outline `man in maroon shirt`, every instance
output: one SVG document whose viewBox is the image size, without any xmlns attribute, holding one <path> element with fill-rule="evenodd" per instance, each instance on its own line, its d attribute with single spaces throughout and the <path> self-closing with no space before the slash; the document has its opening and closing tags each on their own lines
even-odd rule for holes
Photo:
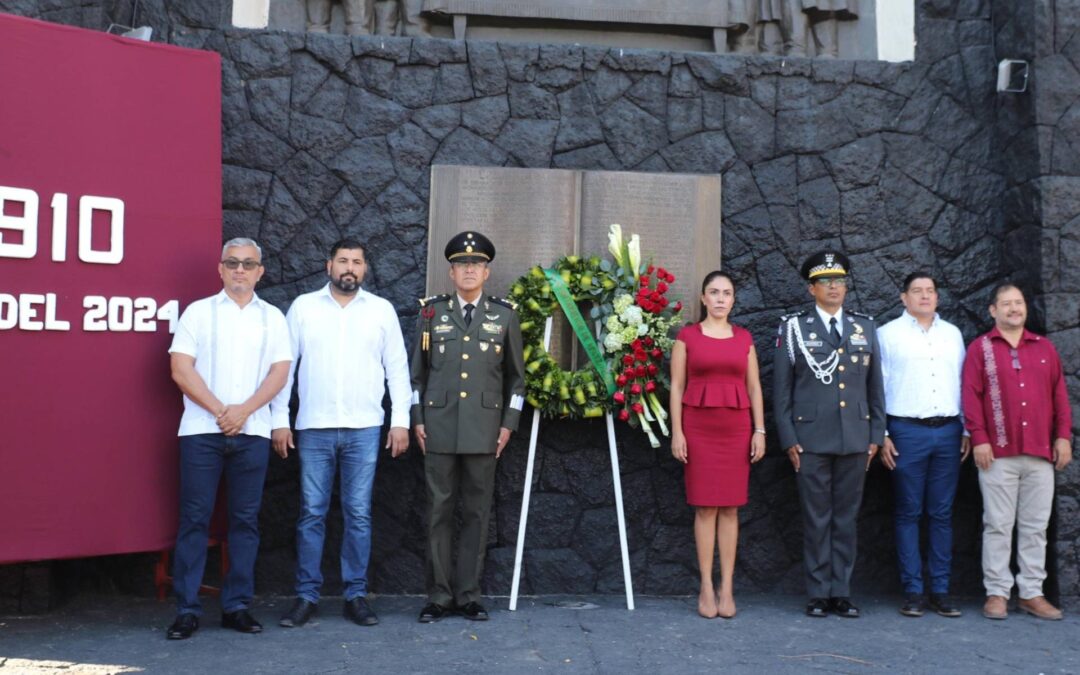
<svg viewBox="0 0 1080 675">
<path fill-rule="evenodd" d="M 1047 339 L 1024 329 L 1028 311 L 1022 291 L 1010 282 L 995 287 L 989 309 L 996 327 L 978 338 L 968 347 L 962 375 L 962 403 L 966 424 L 971 436 L 984 504 L 982 561 L 987 599 L 982 612 L 989 619 L 1007 618 L 1007 600 L 1015 583 L 1010 567 L 1014 524 L 1017 531 L 1017 544 L 1019 608 L 1038 618 L 1060 620 L 1063 613 L 1044 598 L 1042 587 L 1045 577 L 1046 532 L 1052 506 L 1055 485 L 1053 469 L 1062 470 L 1071 462 L 1071 412 L 1061 363 L 1054 345 Z"/>
</svg>

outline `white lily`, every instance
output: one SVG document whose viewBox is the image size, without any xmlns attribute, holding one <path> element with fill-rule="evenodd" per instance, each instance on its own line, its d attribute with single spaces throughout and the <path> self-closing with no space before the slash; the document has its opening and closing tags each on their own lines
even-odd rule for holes
<svg viewBox="0 0 1080 675">
<path fill-rule="evenodd" d="M 628 245 L 630 267 L 631 267 L 634 275 L 638 274 L 640 269 L 641 255 L 639 235 L 633 234 Z"/>
<path fill-rule="evenodd" d="M 619 266 L 623 266 L 623 258 L 622 254 L 623 246 L 623 238 L 621 224 L 614 223 L 609 226 L 609 245 L 608 249 Z"/>
</svg>

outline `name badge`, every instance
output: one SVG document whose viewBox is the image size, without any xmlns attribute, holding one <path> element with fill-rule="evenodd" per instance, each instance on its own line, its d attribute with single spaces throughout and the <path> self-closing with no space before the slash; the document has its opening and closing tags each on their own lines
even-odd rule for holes
<svg viewBox="0 0 1080 675">
<path fill-rule="evenodd" d="M 861 346 L 867 346 L 868 342 L 864 334 L 857 333 L 850 336 L 850 341 L 852 345 Z"/>
<path fill-rule="evenodd" d="M 485 332 L 496 335 L 501 335 L 503 329 L 502 325 L 492 322 L 484 322 L 481 327 Z"/>
<path fill-rule="evenodd" d="M 434 326 L 435 333 L 439 335 L 449 333 L 454 331 L 454 326 L 451 324 L 442 324 Z"/>
<path fill-rule="evenodd" d="M 803 343 L 808 347 L 818 348 L 823 347 L 823 341 L 817 340 L 808 340 Z"/>
</svg>

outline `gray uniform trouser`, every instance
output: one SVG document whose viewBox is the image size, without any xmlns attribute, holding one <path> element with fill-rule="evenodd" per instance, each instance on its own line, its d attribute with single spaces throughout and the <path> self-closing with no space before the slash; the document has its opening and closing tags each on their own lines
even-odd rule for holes
<svg viewBox="0 0 1080 675">
<path fill-rule="evenodd" d="M 851 578 L 856 555 L 857 518 L 861 503 L 866 473 L 867 454 L 863 453 L 844 455 L 814 454 L 804 452 L 800 457 L 800 469 L 797 476 L 804 523 L 804 565 L 808 597 L 815 598 L 849 597 Z"/>
<path fill-rule="evenodd" d="M 496 456 L 492 454 L 438 454 L 429 452 L 425 456 L 425 473 L 429 510 L 426 582 L 428 601 L 444 607 L 460 606 L 481 600 L 480 584 L 488 537 L 488 524 L 495 482 Z M 460 495 L 462 523 L 459 535 L 455 568 L 452 553 L 455 506 Z"/>
</svg>

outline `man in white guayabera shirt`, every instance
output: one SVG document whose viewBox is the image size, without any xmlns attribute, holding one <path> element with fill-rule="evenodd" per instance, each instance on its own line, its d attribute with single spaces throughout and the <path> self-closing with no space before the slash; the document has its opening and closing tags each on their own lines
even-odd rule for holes
<svg viewBox="0 0 1080 675">
<path fill-rule="evenodd" d="M 294 377 L 298 382 L 300 404 L 296 422 L 301 473 L 301 512 L 297 526 L 296 600 L 279 622 L 283 627 L 299 627 L 316 613 L 323 581 L 321 565 L 327 517 L 337 467 L 342 471 L 340 495 L 345 528 L 341 549 L 341 575 L 344 586 L 344 617 L 363 627 L 378 624 L 378 618 L 367 602 L 367 572 L 371 547 L 371 500 L 384 412 L 382 403 L 388 382 L 392 407 L 391 426 L 385 446 L 396 457 L 407 450 L 411 392 L 407 355 L 398 318 L 391 303 L 360 288 L 368 265 L 361 243 L 347 238 L 332 245 L 326 267 L 329 283 L 321 289 L 298 297 L 290 308 L 287 317 L 295 366 L 288 385 L 273 402 L 273 449 L 284 458 L 294 445 L 289 423 L 289 401 Z"/>
<path fill-rule="evenodd" d="M 878 329 L 884 383 L 888 433 L 880 455 L 882 463 L 893 472 L 895 499 L 895 535 L 901 580 L 906 596 L 899 613 L 914 617 L 922 616 L 927 605 L 941 616 L 958 617 L 962 613 L 948 597 L 952 557 L 952 512 L 961 463 L 970 451 L 969 438 L 963 434 L 961 415 L 961 372 L 966 349 L 959 329 L 937 315 L 938 297 L 936 280 L 927 272 L 917 271 L 907 277 L 900 297 L 906 312 Z M 928 568 L 930 584 L 929 601 L 925 594 L 919 527 L 924 511 L 928 518 Z"/>
<path fill-rule="evenodd" d="M 170 349 L 172 377 L 184 395 L 184 410 L 180 425 L 180 491 L 179 524 L 174 554 L 173 585 L 177 601 L 177 618 L 167 632 L 168 639 L 187 639 L 198 629 L 201 607 L 198 596 L 206 560 L 209 528 L 219 482 L 224 473 L 228 496 L 228 536 L 230 564 L 221 589 L 222 626 L 246 633 L 259 633 L 263 627 L 248 612 L 254 592 L 254 567 L 259 543 L 258 518 L 270 447 L 271 422 L 268 404 L 285 384 L 292 358 L 285 319 L 280 310 L 258 298 L 253 289 L 263 273 L 260 248 L 252 239 L 236 238 L 225 243 L 218 269 L 224 288 L 219 294 L 192 303 L 182 314 Z"/>
</svg>

